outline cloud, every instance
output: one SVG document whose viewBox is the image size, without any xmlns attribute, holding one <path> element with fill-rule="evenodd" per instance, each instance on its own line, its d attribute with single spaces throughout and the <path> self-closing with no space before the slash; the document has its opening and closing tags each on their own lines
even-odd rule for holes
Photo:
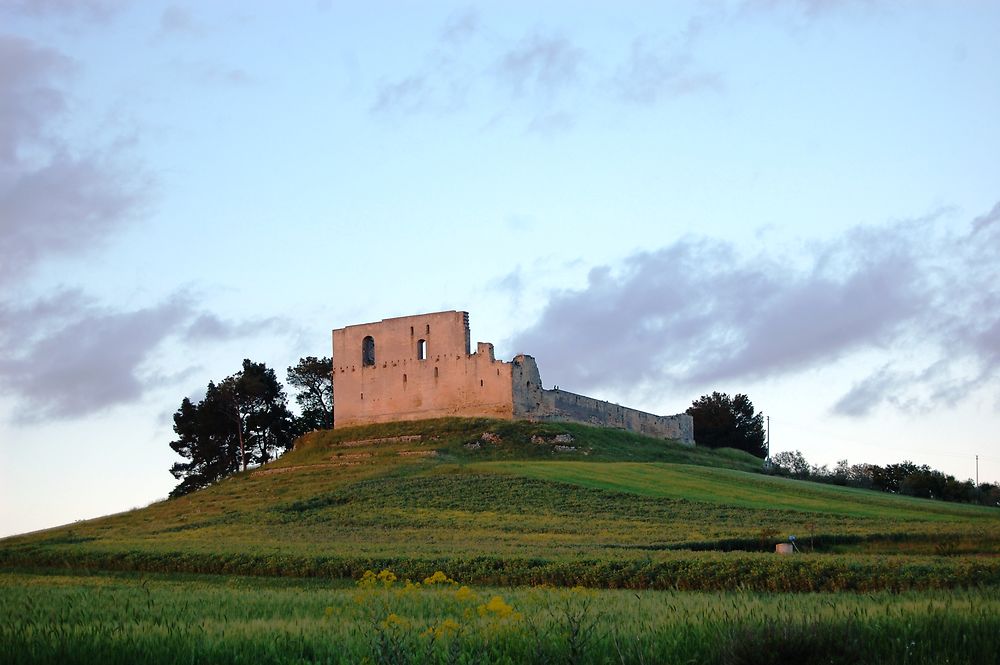
<svg viewBox="0 0 1000 665">
<path fill-rule="evenodd" d="M 457 44 L 463 42 L 480 31 L 481 25 L 481 19 L 479 13 L 473 9 L 469 9 L 456 14 L 447 20 L 441 32 L 441 41 L 446 43 Z"/>
<path fill-rule="evenodd" d="M 79 152 L 54 130 L 68 106 L 62 84 L 76 65 L 57 51 L 40 47 L 27 40 L 0 36 L 0 238 L 0 392 L 13 398 L 17 422 L 74 418 L 138 400 L 152 387 L 177 378 L 156 373 L 155 362 L 167 339 L 186 343 L 216 342 L 286 329 L 279 319 L 228 321 L 202 310 L 188 294 L 180 293 L 152 306 L 130 309 L 104 305 L 80 290 L 69 290 L 33 298 L 27 283 L 34 270 L 43 263 L 93 250 L 140 216 L 148 204 L 149 190 L 142 168 L 128 169 L 115 141 L 104 151 Z"/>
<path fill-rule="evenodd" d="M 859 351 L 874 351 L 890 360 L 859 382 L 832 407 L 837 414 L 863 416 L 882 401 L 903 408 L 954 403 L 998 376 L 1000 369 L 1000 285 L 1000 225 L 989 227 L 994 235 L 971 245 L 963 234 L 941 230 L 942 213 L 874 228 L 856 228 L 831 241 L 810 245 L 794 255 L 747 254 L 730 241 L 687 237 L 659 250 L 634 254 L 617 267 L 599 266 L 592 269 L 585 288 L 553 293 L 537 322 L 514 337 L 514 349 L 542 357 L 560 384 L 583 390 L 598 388 L 709 388 L 723 382 L 786 376 L 834 362 Z M 916 366 L 906 351 L 918 343 L 931 349 L 925 366 Z"/>
<path fill-rule="evenodd" d="M 41 260 L 57 255 L 68 255 L 89 249 L 106 238 L 132 215 L 143 201 L 142 188 L 96 158 L 75 158 L 58 153 L 50 163 L 40 168 L 0 175 L 0 231 L 5 239 L 0 249 L 0 285 L 24 274 Z"/>
<path fill-rule="evenodd" d="M 723 89 L 721 77 L 716 73 L 699 71 L 694 62 L 689 46 L 673 49 L 669 46 L 652 47 L 647 39 L 637 39 L 633 43 L 628 60 L 620 66 L 613 78 L 613 86 L 624 101 L 647 105 L 656 103 L 666 98 L 672 98 L 709 90 L 717 91 Z"/>
<path fill-rule="evenodd" d="M 972 235 L 975 235 L 983 231 L 988 227 L 999 222 L 1000 222 L 1000 201 L 989 212 L 974 219 L 972 225 Z"/>
<path fill-rule="evenodd" d="M 421 109 L 425 104 L 430 93 L 425 77 L 418 75 L 407 77 L 397 81 L 383 84 L 378 88 L 376 96 L 370 110 L 375 113 L 402 112 L 411 112 Z"/>
<path fill-rule="evenodd" d="M 727 18 L 720 8 L 709 8 L 692 17 L 672 39 L 635 38 L 623 61 L 593 57 L 572 37 L 539 28 L 510 39 L 485 30 L 480 14 L 472 10 L 456 14 L 445 23 L 431 49 L 413 61 L 424 63 L 377 83 L 369 109 L 373 114 L 403 116 L 419 113 L 449 114 L 461 109 L 481 108 L 489 119 L 486 128 L 509 122 L 523 122 L 525 133 L 545 136 L 570 130 L 577 124 L 577 117 L 568 109 L 581 108 L 581 97 L 611 95 L 613 101 L 646 105 L 681 96 L 723 89 L 721 76 L 698 65 L 694 49 L 699 36 Z"/>
<path fill-rule="evenodd" d="M 528 94 L 539 94 L 548 96 L 579 81 L 583 54 L 582 50 L 563 37 L 554 36 L 532 35 L 521 40 L 519 44 L 505 52 L 499 59 L 495 67 L 495 71 L 500 81 L 516 96 Z"/>
<path fill-rule="evenodd" d="M 0 34 L 0 163 L 9 166 L 21 158 L 21 150 L 27 142 L 42 142 L 46 139 L 45 127 L 49 120 L 66 109 L 67 103 L 64 95 L 56 82 L 65 79 L 74 69 L 73 61 L 56 51 L 40 47 L 27 40 Z"/>
<path fill-rule="evenodd" d="M 99 244 L 141 209 L 146 200 L 148 183 L 143 181 L 141 171 L 126 169 L 115 152 L 77 154 L 50 130 L 67 109 L 65 94 L 57 82 L 73 69 L 73 62 L 56 51 L 40 47 L 26 40 L 0 36 L 0 234 L 5 239 L 0 245 L 0 286 L 29 273 L 32 268 L 48 257 L 78 253 Z"/>
<path fill-rule="evenodd" d="M 808 17 L 813 18 L 852 6 L 872 7 L 881 4 L 890 4 L 883 0 L 748 0 L 743 4 L 744 9 L 751 11 L 772 11 L 780 9 L 789 9 L 803 14 Z"/>
<path fill-rule="evenodd" d="M 159 29 L 159 35 L 164 36 L 176 35 L 181 36 L 199 36 L 204 33 L 204 28 L 193 16 L 187 9 L 176 5 L 170 5 L 166 7 L 161 15 Z"/>
<path fill-rule="evenodd" d="M 236 321 L 223 319 L 211 313 L 202 313 L 193 320 L 186 328 L 184 335 L 187 340 L 196 342 L 207 341 L 222 341 L 235 338 L 246 337 L 265 332 L 286 332 L 289 328 L 286 320 L 276 317 L 270 317 L 262 319 L 253 319 Z"/>
<path fill-rule="evenodd" d="M 105 306 L 78 290 L 71 290 L 19 306 L 0 303 L 0 391 L 14 397 L 16 404 L 14 419 L 19 422 L 75 418 L 139 400 L 147 392 L 168 382 L 174 383 L 189 376 L 184 370 L 167 376 L 157 372 L 155 362 L 166 341 L 173 339 L 189 342 L 219 342 L 287 329 L 287 324 L 279 319 L 231 321 L 201 310 L 188 294 L 179 293 L 153 306 L 132 310 L 126 310 Z"/>
<path fill-rule="evenodd" d="M 888 366 L 882 366 L 870 375 L 859 381 L 833 405 L 831 410 L 836 414 L 854 417 L 863 417 L 868 415 L 883 403 L 889 401 L 901 406 L 897 396 L 898 392 L 912 377 L 890 370 Z"/>
<path fill-rule="evenodd" d="M 5 0 L 0 6 L 0 11 L 32 17 L 45 17 L 50 16 L 79 17 L 91 20 L 104 21 L 110 18 L 126 5 L 126 0 Z"/>
<path fill-rule="evenodd" d="M 140 373 L 141 365 L 149 359 L 151 352 L 190 315 L 190 303 L 178 297 L 153 307 L 132 311 L 118 311 L 102 307 L 77 290 L 33 303 L 22 309 L 6 306 L 0 313 L 5 330 L 21 330 L 24 336 L 16 339 L 9 335 L 2 337 L 3 358 L 0 362 L 0 388 L 15 397 L 18 405 L 14 418 L 19 422 L 72 418 L 138 399 L 145 389 Z"/>
</svg>

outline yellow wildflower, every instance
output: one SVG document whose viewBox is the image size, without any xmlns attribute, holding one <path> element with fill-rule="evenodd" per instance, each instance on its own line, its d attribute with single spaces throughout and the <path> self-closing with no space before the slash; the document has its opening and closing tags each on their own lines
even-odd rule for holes
<svg viewBox="0 0 1000 665">
<path fill-rule="evenodd" d="M 386 629 L 391 629 L 396 628 L 401 629 L 405 629 L 409 627 L 409 621 L 395 613 L 390 613 L 385 620 L 381 622 L 382 627 Z"/>
<path fill-rule="evenodd" d="M 514 612 L 514 608 L 505 602 L 501 596 L 494 596 L 486 603 L 478 607 L 478 612 L 480 616 L 485 616 L 490 615 L 497 618 L 505 618 L 509 616 Z"/>
<path fill-rule="evenodd" d="M 424 585 L 445 584 L 455 584 L 455 581 L 447 576 L 443 571 L 436 571 L 434 574 L 424 579 Z"/>
<path fill-rule="evenodd" d="M 372 570 L 366 570 L 362 576 L 358 581 L 356 586 L 363 588 L 371 588 L 375 586 L 378 578 Z"/>
<path fill-rule="evenodd" d="M 392 571 L 385 569 L 380 571 L 376 577 L 378 581 L 382 582 L 385 587 L 390 587 L 397 579 L 396 575 Z"/>
<path fill-rule="evenodd" d="M 441 623 L 436 626 L 429 626 L 423 635 L 437 639 L 455 634 L 460 630 L 461 626 L 458 622 L 450 618 L 446 618 Z"/>
<path fill-rule="evenodd" d="M 476 595 L 468 586 L 464 586 L 464 585 L 455 591 L 455 596 L 456 600 L 461 601 L 466 601 L 476 599 Z"/>
</svg>

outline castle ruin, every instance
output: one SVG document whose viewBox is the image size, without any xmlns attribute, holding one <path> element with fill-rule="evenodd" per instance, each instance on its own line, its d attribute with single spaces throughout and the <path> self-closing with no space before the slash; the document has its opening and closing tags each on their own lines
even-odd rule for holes
<svg viewBox="0 0 1000 665">
<path fill-rule="evenodd" d="M 686 414 L 659 416 L 558 389 L 543 389 L 535 358 L 521 354 L 509 362 L 495 360 L 493 344 L 478 341 L 476 352 L 472 354 L 468 312 L 448 311 L 382 320 L 333 330 L 334 428 L 375 423 L 451 416 L 574 422 L 628 430 L 654 437 L 674 440 L 694 446 L 692 417 Z"/>
</svg>

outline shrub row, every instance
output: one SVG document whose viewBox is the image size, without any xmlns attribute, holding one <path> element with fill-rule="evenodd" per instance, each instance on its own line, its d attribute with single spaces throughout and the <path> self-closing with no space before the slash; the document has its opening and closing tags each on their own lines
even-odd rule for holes
<svg viewBox="0 0 1000 665">
<path fill-rule="evenodd" d="M 432 558 L 303 556 L 286 554 L 113 551 L 81 548 L 70 550 L 40 546 L 30 546 L 0 551 L 0 567 L 50 568 L 300 577 L 359 578 L 365 570 L 393 569 L 402 577 L 421 579 L 443 569 L 462 582 L 489 585 L 530 585 L 543 584 L 607 588 L 701 590 L 746 590 L 784 592 L 902 590 L 970 587 L 1000 585 L 1000 557 L 900 557 L 869 555 L 802 555 L 783 557 L 771 554 L 702 552 L 672 552 L 653 559 L 633 560 L 579 560 L 567 561 L 489 556 Z"/>
</svg>

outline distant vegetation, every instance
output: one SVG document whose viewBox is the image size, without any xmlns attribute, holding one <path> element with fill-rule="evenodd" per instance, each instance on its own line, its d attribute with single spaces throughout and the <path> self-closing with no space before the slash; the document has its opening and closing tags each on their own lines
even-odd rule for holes
<svg viewBox="0 0 1000 665">
<path fill-rule="evenodd" d="M 883 467 L 875 464 L 860 464 L 850 465 L 847 460 L 841 460 L 832 471 L 826 465 L 820 466 L 810 465 L 800 451 L 779 453 L 771 458 L 771 473 L 799 479 L 844 486 L 876 490 L 895 494 L 947 501 L 969 503 L 996 507 L 1000 506 L 1000 485 L 989 483 L 975 484 L 971 480 L 959 481 L 954 476 L 908 461 Z"/>
</svg>

